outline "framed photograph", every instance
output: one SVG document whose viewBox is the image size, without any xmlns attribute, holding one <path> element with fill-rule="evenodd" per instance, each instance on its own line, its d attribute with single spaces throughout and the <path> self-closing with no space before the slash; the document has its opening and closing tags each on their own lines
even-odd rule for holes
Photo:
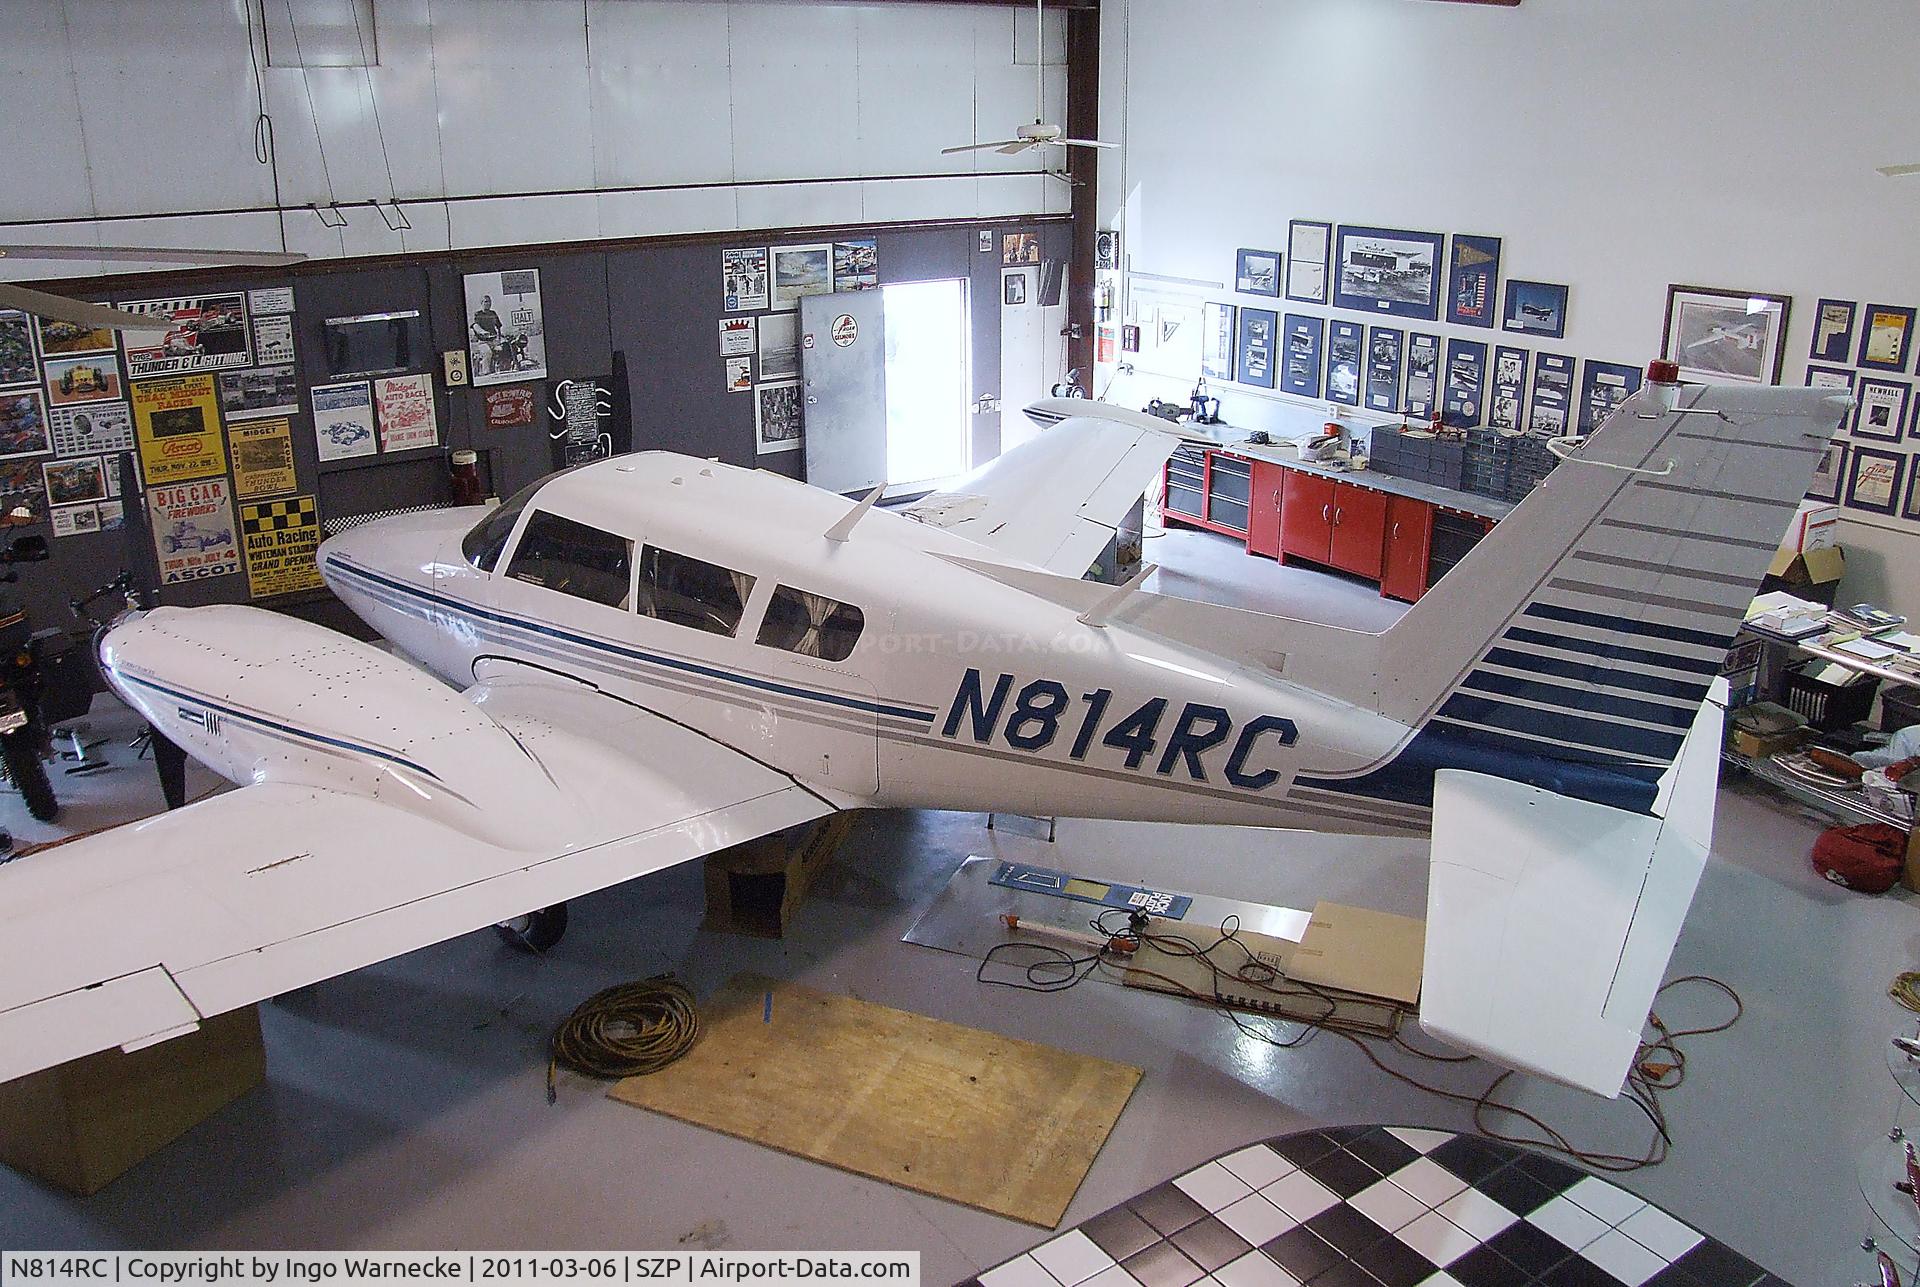
<svg viewBox="0 0 1920 1287">
<path fill-rule="evenodd" d="M 1585 366 L 1579 410 L 1578 432 L 1583 435 L 1592 433 L 1601 426 L 1617 407 L 1640 389 L 1644 374 L 1638 366 L 1589 360 Z"/>
<path fill-rule="evenodd" d="M 1864 376 L 1859 381 L 1852 432 L 1856 437 L 1897 443 L 1903 436 L 1911 394 L 1911 387 L 1907 382 Z"/>
<path fill-rule="evenodd" d="M 1281 274 L 1282 255 L 1278 252 L 1242 248 L 1238 250 L 1236 260 L 1236 290 L 1242 293 L 1278 298 L 1281 294 Z"/>
<path fill-rule="evenodd" d="M 1334 305 L 1339 308 L 1432 321 L 1439 320 L 1439 275 L 1445 241 L 1444 234 L 1343 225 L 1338 230 L 1337 251 L 1338 269 L 1334 291 Z"/>
<path fill-rule="evenodd" d="M 23 390 L 0 391 L 0 458 L 35 456 L 47 454 L 52 450 L 47 415 L 40 390 L 31 388 Z"/>
<path fill-rule="evenodd" d="M 1444 414 L 1446 423 L 1455 427 L 1469 428 L 1481 425 L 1485 398 L 1485 380 L 1488 345 L 1484 342 L 1456 339 L 1448 340 Z"/>
<path fill-rule="evenodd" d="M 1410 335 L 1407 348 L 1407 371 L 1403 410 L 1408 417 L 1431 418 L 1439 400 L 1440 337 L 1432 334 L 1415 333 Z"/>
<path fill-rule="evenodd" d="M 1807 498 L 1839 503 L 1845 477 L 1849 447 L 1845 442 L 1835 441 L 1827 445 L 1821 461 L 1816 467 L 1812 482 L 1806 494 Z M 1910 480 L 1908 504 L 1913 500 Z M 1920 471 L 1916 471 L 1916 477 L 1920 477 Z"/>
<path fill-rule="evenodd" d="M 98 456 L 50 461 L 41 464 L 50 505 L 60 505 L 101 501 L 108 498 L 105 473 L 102 461 Z"/>
<path fill-rule="evenodd" d="M 1294 220 L 1289 223 L 1289 248 L 1286 261 L 1286 298 L 1293 301 L 1321 305 L 1328 303 L 1328 260 L 1331 241 L 1332 225 L 1327 222 Z"/>
<path fill-rule="evenodd" d="M 1914 309 L 1869 303 L 1864 310 L 1865 318 L 1856 365 L 1863 368 L 1899 373 L 1906 369 L 1916 314 Z"/>
<path fill-rule="evenodd" d="M 1858 306 L 1856 302 L 1823 299 L 1818 302 L 1815 324 L 1810 345 L 1809 360 L 1819 363 L 1846 364 L 1853 349 L 1853 336 Z"/>
<path fill-rule="evenodd" d="M 1237 308 L 1230 304 L 1208 302 L 1203 307 L 1201 373 L 1208 379 L 1231 381 L 1235 378 L 1237 347 Z"/>
<path fill-rule="evenodd" d="M 1365 404 L 1369 410 L 1391 413 L 1399 410 L 1403 365 L 1405 333 L 1398 329 L 1375 326 L 1369 336 L 1365 384 Z"/>
<path fill-rule="evenodd" d="M 1807 368 L 1804 382 L 1806 387 L 1812 387 L 1845 390 L 1851 392 L 1854 385 L 1854 373 L 1850 370 L 1838 367 L 1829 367 L 1810 364 Z"/>
<path fill-rule="evenodd" d="M 1041 249 L 1039 235 L 1030 232 L 1004 233 L 1002 239 L 1002 267 L 1037 265 L 1041 260 Z"/>
<path fill-rule="evenodd" d="M 859 239 L 849 241 L 835 242 L 833 246 L 833 282 L 835 293 L 872 289 L 879 287 L 877 239 Z"/>
<path fill-rule="evenodd" d="M 1486 421 L 1489 427 L 1517 434 L 1522 428 L 1523 403 L 1529 352 L 1523 349 L 1498 345 L 1494 350 L 1493 367 Z"/>
<path fill-rule="evenodd" d="M 799 343 L 797 313 L 768 315 L 760 320 L 756 336 L 760 381 L 768 383 L 799 377 Z"/>
<path fill-rule="evenodd" d="M 83 404 L 77 407 L 56 408 L 50 412 L 52 439 L 56 455 L 71 456 L 129 451 L 136 449 L 130 406 L 125 402 Z"/>
<path fill-rule="evenodd" d="M 798 381 L 756 385 L 754 392 L 757 454 L 769 454 L 797 450 L 802 446 L 802 399 Z"/>
<path fill-rule="evenodd" d="M 25 523 L 46 521 L 50 515 L 43 475 L 37 463 L 31 460 L 0 459 L 0 521 L 9 526 Z M 25 517 L 14 517 L 23 511 Z"/>
<path fill-rule="evenodd" d="M 0 314 L 0 386 L 37 382 L 39 377 L 31 321 L 25 312 L 4 309 Z"/>
<path fill-rule="evenodd" d="M 45 363 L 45 375 L 49 404 L 55 407 L 97 401 L 121 400 L 123 394 L 117 358 L 112 354 L 100 354 L 86 357 L 51 360 Z"/>
<path fill-rule="evenodd" d="M 1496 312 L 1500 305 L 1498 282 L 1502 243 L 1499 238 L 1455 233 L 1453 237 L 1448 282 L 1447 322 L 1454 325 L 1492 328 L 1496 321 Z"/>
<path fill-rule="evenodd" d="M 1783 342 L 1789 321 L 1790 298 L 1780 295 L 1680 285 L 1669 285 L 1662 356 L 1679 364 L 1682 379 L 1710 383 L 1779 384 L 1784 356 Z"/>
<path fill-rule="evenodd" d="M 1271 389 L 1275 387 L 1274 361 L 1279 321 L 1277 314 L 1269 310 L 1248 307 L 1239 309 L 1237 362 L 1239 382 L 1257 387 Z"/>
<path fill-rule="evenodd" d="M 318 459 L 323 462 L 377 454 L 378 446 L 374 433 L 372 391 L 368 381 L 311 387 L 312 416 Z"/>
<path fill-rule="evenodd" d="M 1909 521 L 1920 521 L 1920 465 L 1909 470 L 1900 516 Z M 1828 496 L 1820 499 L 1834 499 Z"/>
<path fill-rule="evenodd" d="M 1529 402 L 1528 432 L 1535 436 L 1552 438 L 1570 436 L 1574 422 L 1570 413 L 1572 407 L 1576 359 L 1562 355 L 1538 353 L 1535 362 L 1535 370 Z"/>
<path fill-rule="evenodd" d="M 272 416 L 289 416 L 299 411 L 300 391 L 296 368 L 289 364 L 275 367 L 254 368 L 233 372 L 222 372 L 217 375 L 221 414 L 229 421 Z"/>
<path fill-rule="evenodd" d="M 1139 353 L 1141 346 L 1141 327 L 1137 324 L 1122 324 L 1121 329 L 1121 348 L 1123 352 L 1132 353 Z"/>
<path fill-rule="evenodd" d="M 548 372 L 538 268 L 464 275 L 463 282 L 471 384 L 481 386 L 544 378 Z"/>
<path fill-rule="evenodd" d="M 796 310 L 800 298 L 810 295 L 832 294 L 833 290 L 833 252 L 830 244 L 772 248 L 771 308 L 775 310 Z"/>
<path fill-rule="evenodd" d="M 1900 498 L 1900 485 L 1906 461 L 1904 455 L 1864 446 L 1853 446 L 1850 456 L 1844 503 L 1849 507 L 1892 515 Z"/>
<path fill-rule="evenodd" d="M 1027 302 L 1027 277 L 1024 271 L 1017 270 L 1003 273 L 1003 302 L 1005 306 L 1012 307 L 1024 306 Z"/>
<path fill-rule="evenodd" d="M 1503 328 L 1508 331 L 1560 340 L 1565 336 L 1569 290 L 1568 286 L 1521 280 L 1508 280 L 1505 292 Z"/>
<path fill-rule="evenodd" d="M 95 353 L 112 353 L 115 348 L 114 332 L 106 328 L 92 328 L 65 320 L 36 318 L 35 323 L 38 335 L 41 354 L 47 359 Z"/>
<path fill-rule="evenodd" d="M 1285 319 L 1280 387 L 1283 392 L 1311 399 L 1319 399 L 1322 387 L 1321 364 L 1325 325 L 1324 320 L 1316 316 L 1288 314 Z"/>
<path fill-rule="evenodd" d="M 1364 328 L 1360 324 L 1336 320 L 1330 324 L 1327 343 L 1326 395 L 1329 400 L 1347 405 L 1358 405 L 1360 398 L 1360 385 Z"/>
</svg>

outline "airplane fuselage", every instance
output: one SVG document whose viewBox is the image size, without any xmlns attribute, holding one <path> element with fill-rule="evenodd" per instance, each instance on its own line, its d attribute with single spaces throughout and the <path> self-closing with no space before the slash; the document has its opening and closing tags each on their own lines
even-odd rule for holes
<svg viewBox="0 0 1920 1287">
<path fill-rule="evenodd" d="M 1116 625 L 1086 625 L 1070 609 L 1012 588 L 944 556 L 978 557 L 979 546 L 883 510 L 866 515 L 844 543 L 823 536 L 852 503 L 775 476 L 655 452 L 550 481 L 526 506 L 650 547 L 694 557 L 752 581 L 730 635 L 565 593 L 512 572 L 526 517 L 491 571 L 464 555 L 461 539 L 487 511 L 453 510 L 377 522 L 327 542 L 320 559 L 326 582 L 373 628 L 451 683 L 464 687 L 533 668 L 566 674 L 684 725 L 777 768 L 840 805 L 985 810 L 1405 834 L 1425 831 L 1427 810 L 1322 794 L 1295 785 L 1296 774 L 1346 772 L 1376 760 L 1410 734 L 1403 726 L 1283 679 Z M 759 642 L 777 586 L 858 608 L 864 623 L 849 654 L 836 662 Z"/>
</svg>

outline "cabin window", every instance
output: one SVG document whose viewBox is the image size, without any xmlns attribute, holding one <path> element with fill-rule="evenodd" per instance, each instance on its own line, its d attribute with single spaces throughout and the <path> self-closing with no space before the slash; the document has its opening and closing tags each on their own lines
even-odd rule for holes
<svg viewBox="0 0 1920 1287">
<path fill-rule="evenodd" d="M 629 607 L 633 543 L 628 539 L 543 511 L 535 511 L 528 522 L 506 574 L 512 578 L 604 605 L 624 609 Z"/>
<path fill-rule="evenodd" d="M 864 615 L 858 607 L 779 584 L 772 594 L 757 637 L 757 643 L 809 657 L 835 662 L 843 661 L 850 655 L 864 628 Z"/>
<path fill-rule="evenodd" d="M 751 575 L 649 545 L 642 548 L 639 581 L 638 610 L 642 615 L 707 632 L 731 637 L 736 633 L 755 579 Z"/>
</svg>

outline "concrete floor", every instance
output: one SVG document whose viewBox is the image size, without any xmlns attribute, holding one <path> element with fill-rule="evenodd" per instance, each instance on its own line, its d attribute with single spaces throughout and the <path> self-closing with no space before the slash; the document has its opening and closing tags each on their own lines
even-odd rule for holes
<svg viewBox="0 0 1920 1287">
<path fill-rule="evenodd" d="M 1221 1017 L 1173 998 L 1097 984 L 1050 996 L 977 985 L 974 961 L 898 941 L 967 854 L 1004 855 L 1167 888 L 1303 907 L 1322 897 L 1420 915 L 1424 905 L 1423 852 L 1406 842 L 1255 831 L 1062 820 L 1052 846 L 1040 826 L 1005 821 L 991 834 L 978 814 L 868 814 L 780 943 L 699 933 L 700 872 L 692 863 L 575 902 L 570 936 L 552 956 L 531 959 L 478 932 L 265 1005 L 270 1081 L 91 1199 L 79 1200 L 0 1170 L 0 1247 L 517 1248 L 919 1248 L 930 1287 L 963 1278 L 1041 1240 L 1043 1231 L 859 1178 L 610 1102 L 595 1083 L 563 1076 L 558 1104 L 545 1103 L 545 1034 L 579 999 L 612 982 L 672 968 L 704 995 L 735 971 L 751 968 L 944 1019 L 1136 1063 L 1146 1075 L 1066 1216 L 1069 1225 L 1238 1144 L 1314 1124 L 1380 1122 L 1471 1129 L 1466 1111 L 1384 1078 L 1347 1042 L 1322 1036 L 1286 1052 L 1242 1037 Z M 1911 1026 L 1884 995 L 1887 980 L 1920 956 L 1920 921 L 1906 896 L 1863 898 L 1819 881 L 1804 858 L 1821 823 L 1762 789 L 1733 784 L 1723 789 L 1714 856 L 1673 962 L 1673 973 L 1712 972 L 1740 989 L 1748 1013 L 1730 1033 L 1691 1040 L 1689 1082 L 1668 1098 L 1675 1140 L 1671 1160 L 1620 1181 L 1798 1284 L 1847 1284 L 1870 1275 L 1857 1241 L 1869 1218 L 1853 1177 L 1858 1150 L 1891 1120 L 1898 1096 L 1881 1054 L 1889 1034 Z M 1148 543 L 1166 588 L 1379 629 L 1398 612 L 1368 587 L 1250 559 L 1221 537 L 1179 532 Z M 1631 1107 L 1525 1081 L 1514 1097 L 1589 1147 L 1637 1152 L 1648 1129 Z M 158 804 L 146 765 L 78 783 L 70 821 L 84 825 Z M 1692 993 L 1660 1008 L 1676 1027 L 1719 1017 L 1715 999 Z M 0 795 L 0 824 L 35 835 L 16 798 Z M 1476 1091 L 1492 1072 L 1471 1064 L 1444 1080 Z M 126 716 L 96 712 L 96 725 L 120 727 Z"/>
</svg>

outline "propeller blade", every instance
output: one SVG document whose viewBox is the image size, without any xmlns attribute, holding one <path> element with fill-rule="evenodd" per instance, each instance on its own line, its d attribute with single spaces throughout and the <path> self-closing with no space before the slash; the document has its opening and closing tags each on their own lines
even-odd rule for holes
<svg viewBox="0 0 1920 1287">
<path fill-rule="evenodd" d="M 18 309 L 47 318 L 68 321 L 82 326 L 163 335 L 171 326 L 166 320 L 152 316 L 74 300 L 11 283 L 0 283 L 0 308 Z"/>
<path fill-rule="evenodd" d="M 1066 146 L 1074 146 L 1104 149 L 1118 149 L 1121 145 L 1116 143 L 1093 140 L 1063 139 L 1055 140 L 1060 144 Z"/>
<path fill-rule="evenodd" d="M 977 151 L 1001 149 L 1011 147 L 1025 148 L 1026 140 L 1004 140 L 942 149 L 942 154 L 947 155 Z"/>
<path fill-rule="evenodd" d="M 1878 173 L 1889 178 L 1920 175 L 1920 163 L 1915 164 L 1893 165 L 1878 168 Z"/>
<path fill-rule="evenodd" d="M 102 246 L 0 244 L 0 259 L 159 262 L 197 264 L 211 266 L 284 266 L 305 261 L 305 254 L 216 249 Z"/>
</svg>

